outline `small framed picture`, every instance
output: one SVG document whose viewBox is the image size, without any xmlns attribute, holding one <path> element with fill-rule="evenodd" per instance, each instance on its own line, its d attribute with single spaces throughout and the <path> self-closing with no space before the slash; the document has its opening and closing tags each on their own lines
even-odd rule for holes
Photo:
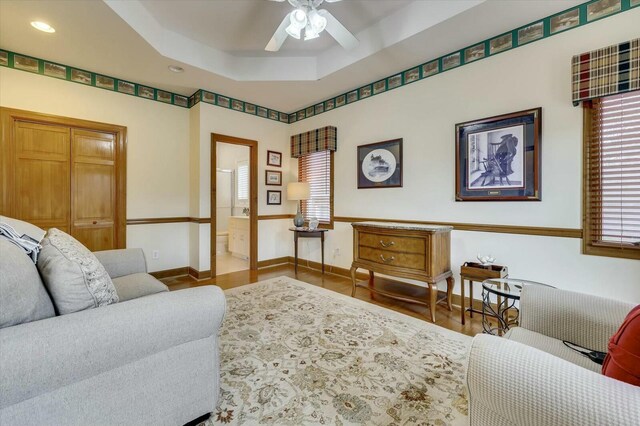
<svg viewBox="0 0 640 426">
<path fill-rule="evenodd" d="M 357 157 L 358 189 L 402 187 L 402 139 L 395 139 L 371 144 L 363 145 L 357 147 Z"/>
<path fill-rule="evenodd" d="M 202 97 L 202 101 L 207 102 L 205 103 L 215 104 L 215 94 L 210 92 L 204 91 Z"/>
<path fill-rule="evenodd" d="M 96 75 L 96 85 L 97 87 L 110 90 L 114 90 L 114 79 L 109 77 L 100 75 Z"/>
<path fill-rule="evenodd" d="M 542 38 L 544 34 L 544 25 L 543 21 L 541 21 L 536 23 L 520 29 L 518 31 L 518 44 L 520 45 L 528 43 L 538 39 Z"/>
<path fill-rule="evenodd" d="M 76 69 L 72 69 L 71 72 L 71 80 L 78 83 L 89 85 L 91 85 L 92 80 L 91 75 L 91 73 L 84 71 Z"/>
<path fill-rule="evenodd" d="M 44 73 L 45 75 L 57 78 L 66 79 L 67 69 L 65 66 L 45 61 L 44 66 Z"/>
<path fill-rule="evenodd" d="M 31 72 L 38 72 L 39 68 L 39 63 L 37 59 L 25 56 L 14 54 L 14 66 L 15 68 Z"/>
<path fill-rule="evenodd" d="M 172 98 L 171 93 L 160 90 L 157 90 L 157 100 L 162 101 L 160 102 L 171 103 Z"/>
<path fill-rule="evenodd" d="M 597 0 L 599 1 L 592 2 L 587 5 L 587 21 L 590 22 L 601 18 L 620 11 L 621 9 L 621 0 Z"/>
<path fill-rule="evenodd" d="M 180 106 L 187 107 L 188 105 L 188 100 L 186 97 L 178 95 L 174 95 L 174 104 Z"/>
<path fill-rule="evenodd" d="M 267 205 L 281 205 L 281 194 L 282 192 L 278 190 L 268 190 L 267 193 Z"/>
<path fill-rule="evenodd" d="M 540 180 L 541 107 L 463 123 L 456 124 L 456 201 L 541 201 Z"/>
<path fill-rule="evenodd" d="M 141 86 L 138 86 L 138 96 L 141 97 L 149 99 L 154 99 L 154 89 L 149 87 L 143 86 L 139 85 Z"/>
<path fill-rule="evenodd" d="M 580 18 L 579 17 L 579 7 L 569 11 L 558 15 L 553 16 L 550 20 L 550 33 L 553 34 L 572 28 L 579 25 Z"/>
<path fill-rule="evenodd" d="M 513 38 L 512 33 L 508 33 L 503 35 L 496 37 L 490 40 L 490 54 L 495 54 L 513 48 Z"/>
<path fill-rule="evenodd" d="M 265 173 L 265 183 L 266 185 L 277 186 L 281 186 L 282 184 L 282 171 L 266 170 Z"/>
<path fill-rule="evenodd" d="M 267 153 L 267 165 L 270 166 L 281 167 L 282 165 L 282 153 L 268 150 Z"/>
</svg>

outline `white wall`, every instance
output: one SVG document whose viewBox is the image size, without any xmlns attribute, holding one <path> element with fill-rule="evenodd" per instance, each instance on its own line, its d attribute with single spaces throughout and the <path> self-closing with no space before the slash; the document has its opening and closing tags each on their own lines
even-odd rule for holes
<svg viewBox="0 0 640 426">
<path fill-rule="evenodd" d="M 338 126 L 338 151 L 335 157 L 335 216 L 372 217 L 440 221 L 571 228 L 581 228 L 582 142 L 582 111 L 571 104 L 570 65 L 572 55 L 638 37 L 639 8 L 629 12 L 525 46 L 365 100 L 302 121 L 291 126 L 290 135 L 329 125 Z M 456 123 L 532 108 L 543 107 L 542 158 L 542 202 L 455 202 L 454 157 L 455 144 L 454 127 Z M 572 239 L 454 231 L 452 235 L 452 267 L 459 283 L 459 267 L 465 260 L 474 260 L 477 253 L 493 254 L 499 263 L 508 265 L 511 275 L 549 283 L 567 289 L 640 302 L 640 261 L 581 255 L 580 239 Z M 395 138 L 403 138 L 404 188 L 358 190 L 356 179 L 356 146 Z M 350 267 L 352 248 L 351 225 L 338 223 L 327 237 L 327 262 L 344 267 Z M 320 261 L 319 247 L 310 243 L 302 247 L 301 257 L 308 251 L 312 260 Z M 334 255 L 337 247 L 341 255 Z"/>
<path fill-rule="evenodd" d="M 189 216 L 189 180 L 188 165 L 189 110 L 182 108 L 46 77 L 0 66 L 0 106 L 127 126 L 127 218 L 148 218 Z M 188 227 L 184 224 L 167 224 L 163 225 L 136 225 L 127 227 L 127 246 L 132 247 L 142 247 L 145 251 L 150 270 L 168 269 L 185 266 L 188 262 Z M 159 260 L 152 259 L 152 250 L 159 250 Z"/>
</svg>

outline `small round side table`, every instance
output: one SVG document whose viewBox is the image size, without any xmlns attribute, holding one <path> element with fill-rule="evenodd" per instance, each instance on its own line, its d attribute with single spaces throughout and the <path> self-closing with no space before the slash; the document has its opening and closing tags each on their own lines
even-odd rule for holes
<svg viewBox="0 0 640 426">
<path fill-rule="evenodd" d="M 517 303 L 520 299 L 522 288 L 529 285 L 538 285 L 552 287 L 546 284 L 527 280 L 515 279 L 500 278 L 484 280 L 482 284 L 482 321 L 484 333 L 502 336 L 510 327 L 518 325 L 519 321 L 519 310 Z M 492 324 L 488 318 L 494 318 L 498 324 Z"/>
</svg>

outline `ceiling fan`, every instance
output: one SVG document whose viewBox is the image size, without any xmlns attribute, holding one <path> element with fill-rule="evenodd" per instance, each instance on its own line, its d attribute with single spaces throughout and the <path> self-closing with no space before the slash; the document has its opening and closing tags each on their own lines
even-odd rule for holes
<svg viewBox="0 0 640 426">
<path fill-rule="evenodd" d="M 333 3 L 341 0 L 287 0 L 295 9 L 286 15 L 264 50 L 274 52 L 279 50 L 288 35 L 299 40 L 304 29 L 304 40 L 316 39 L 324 29 L 345 49 L 350 50 L 358 46 L 359 42 L 356 37 L 343 26 L 331 13 L 324 9 L 316 9 L 324 2 Z M 269 0 L 272 1 L 283 2 L 286 0 Z"/>
</svg>

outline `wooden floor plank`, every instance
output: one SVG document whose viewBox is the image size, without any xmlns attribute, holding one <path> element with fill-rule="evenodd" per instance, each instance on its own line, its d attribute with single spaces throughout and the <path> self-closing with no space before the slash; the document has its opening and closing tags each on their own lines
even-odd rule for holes
<svg viewBox="0 0 640 426">
<path fill-rule="evenodd" d="M 176 290 L 204 285 L 216 285 L 224 289 L 232 288 L 272 278 L 283 276 L 289 277 L 336 292 L 347 295 L 351 295 L 351 282 L 348 278 L 333 274 L 323 274 L 318 271 L 299 266 L 297 277 L 291 264 L 285 264 L 253 271 L 243 271 L 226 274 L 210 279 L 198 281 L 188 276 L 161 279 L 172 290 Z M 460 324 L 460 311 L 456 306 L 451 312 L 443 305 L 438 305 L 436 313 L 436 325 L 471 336 L 482 332 L 481 318 L 478 314 L 472 318 L 468 318 L 465 325 Z M 429 312 L 427 307 L 415 304 L 401 302 L 378 295 L 371 296 L 370 292 L 365 288 L 358 288 L 356 292 L 356 298 L 380 306 L 429 322 L 427 316 Z M 409 286 L 376 277 L 375 287 L 389 291 L 401 292 L 401 294 L 427 298 L 427 289 L 415 286 Z"/>
</svg>

